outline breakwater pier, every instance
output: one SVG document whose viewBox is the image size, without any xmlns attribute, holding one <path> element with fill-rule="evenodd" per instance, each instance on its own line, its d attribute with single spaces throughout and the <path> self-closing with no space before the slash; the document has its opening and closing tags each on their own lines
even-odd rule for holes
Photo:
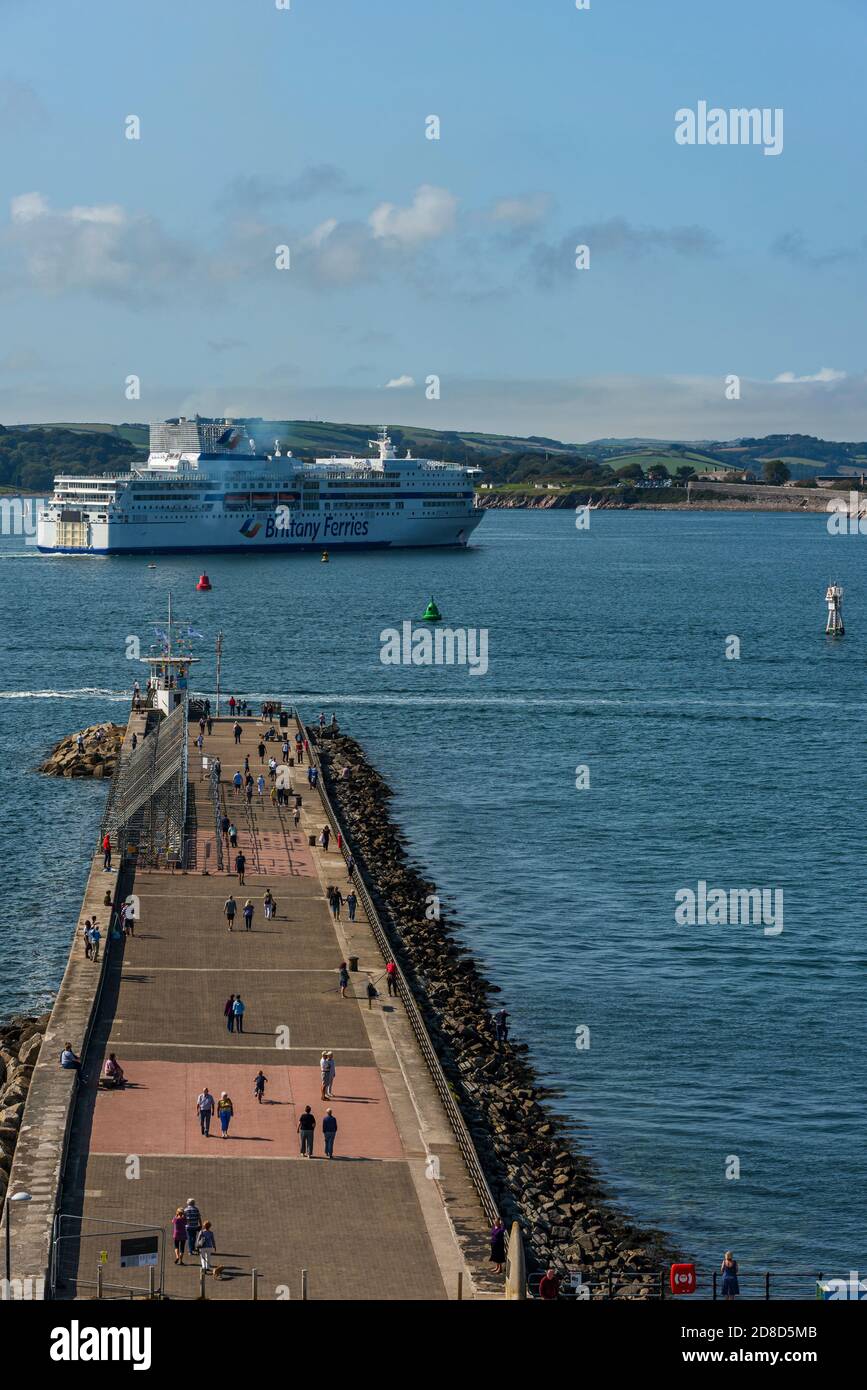
<svg viewBox="0 0 867 1390">
<path fill-rule="evenodd" d="M 95 855 L 78 925 L 96 916 L 103 933 L 99 960 L 89 959 L 79 931 L 31 1081 L 10 1179 L 10 1191 L 27 1191 L 33 1200 L 15 1207 L 10 1232 L 12 1274 L 55 1298 L 127 1297 L 150 1290 L 174 1298 L 444 1299 L 502 1296 L 502 1281 L 490 1277 L 486 1236 L 491 1217 L 467 1162 L 471 1147 L 456 1132 L 404 1001 L 387 992 L 384 955 L 366 910 L 364 889 L 355 892 L 354 921 L 332 915 L 325 889 L 336 884 L 345 900 L 352 890 L 344 848 L 330 826 L 321 795 L 297 761 L 295 735 L 308 736 L 293 714 L 291 721 L 215 718 L 201 750 L 184 701 L 160 711 L 145 704 L 131 713 L 105 819 L 113 849 L 111 869 Z M 198 1254 L 174 1263 L 171 1219 L 192 1198 L 215 1233 L 217 1278 L 202 1275 Z M 196 1102 L 206 1088 L 218 1101 L 225 1091 L 233 1110 L 225 1140 L 216 1114 L 205 1136 Z M 298 1124 L 308 1105 L 316 1120 L 312 1160 L 302 1158 Z M 232 781 L 246 756 L 258 784 L 249 803 Z M 242 1029 L 228 1030 L 224 1008 L 231 995 L 244 1001 Z M 112 1052 L 124 1071 L 125 1085 L 107 1089 L 101 1081 Z M 324 1156 L 323 1121 L 329 1108 L 337 1122 L 333 1160 Z M 322 1098 L 321 1056 L 331 1051 L 336 1069 L 327 1100 Z M 66 1042 L 82 1060 L 80 1073 L 59 1066 Z M 276 805 L 267 761 L 274 755 L 284 793 Z M 121 903 L 133 904 L 125 933 L 118 928 Z M 230 932 L 224 906 L 230 894 L 238 906 Z M 224 815 L 233 825 L 237 847 L 219 829 Z M 253 1084 L 260 1070 L 267 1077 L 261 1101 Z M 280 754 L 285 734 L 292 745 L 291 766 Z M 259 758 L 260 734 L 277 734 Z M 350 983 L 341 991 L 338 971 L 345 961 Z M 248 931 L 242 909 L 249 898 L 254 910 Z M 235 867 L 238 853 L 246 860 L 243 884 Z M 267 916 L 263 899 L 269 890 L 276 906 Z"/>
</svg>

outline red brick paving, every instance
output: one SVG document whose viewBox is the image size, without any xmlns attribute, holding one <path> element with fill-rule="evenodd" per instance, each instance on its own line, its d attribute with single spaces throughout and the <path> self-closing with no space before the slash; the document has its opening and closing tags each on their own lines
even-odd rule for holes
<svg viewBox="0 0 867 1390">
<path fill-rule="evenodd" d="M 252 1080 L 258 1069 L 254 1053 L 248 1064 L 226 1063 L 123 1060 L 130 1087 L 117 1091 L 97 1094 L 90 1140 L 90 1154 L 144 1154 L 274 1158 L 300 1158 L 300 1142 L 295 1125 L 306 1104 L 310 1104 L 317 1121 L 313 1150 L 323 1156 L 321 1120 L 330 1106 L 338 1122 L 337 1153 L 344 1158 L 401 1159 L 404 1151 L 376 1068 L 339 1064 L 333 1101 L 320 1101 L 319 1066 L 275 1065 L 263 1056 L 262 1068 L 269 1080 L 262 1105 L 252 1093 Z M 227 1141 L 222 1140 L 217 1116 L 212 1119 L 210 1139 L 203 1137 L 195 1111 L 197 1098 L 206 1084 L 216 1098 L 226 1089 L 235 1109 Z"/>
</svg>

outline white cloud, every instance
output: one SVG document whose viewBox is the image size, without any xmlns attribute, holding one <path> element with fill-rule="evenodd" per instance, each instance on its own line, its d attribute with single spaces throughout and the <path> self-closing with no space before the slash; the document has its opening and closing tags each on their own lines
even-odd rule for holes
<svg viewBox="0 0 867 1390">
<path fill-rule="evenodd" d="M 409 388 L 415 386 L 415 382 L 413 377 L 407 374 L 403 374 L 386 382 L 385 389 L 398 389 Z"/>
<path fill-rule="evenodd" d="M 549 195 L 540 193 L 523 197 L 508 197 L 497 200 L 491 209 L 490 216 L 493 221 L 516 227 L 524 227 L 536 224 L 543 219 L 549 209 L 551 200 Z"/>
<path fill-rule="evenodd" d="M 334 232 L 338 225 L 337 219 L 329 218 L 316 226 L 311 232 L 306 239 L 306 244 L 318 249 L 331 235 Z"/>
<path fill-rule="evenodd" d="M 31 192 L 13 197 L 10 204 L 12 221 L 19 223 L 29 222 L 48 213 L 48 204 L 42 195 L 37 192 Z"/>
<path fill-rule="evenodd" d="M 446 189 L 425 184 L 419 187 L 410 206 L 402 208 L 387 202 L 381 203 L 371 213 L 368 220 L 375 238 L 388 240 L 410 247 L 443 236 L 454 228 L 457 204 L 457 198 Z"/>
<path fill-rule="evenodd" d="M 115 203 L 54 210 L 42 194 L 31 191 L 11 198 L 9 241 L 21 257 L 32 284 L 47 291 L 86 290 L 111 297 L 132 300 L 151 295 L 161 287 L 187 277 L 197 261 L 193 251 L 170 238 L 155 219 L 139 213 L 130 213 Z"/>
<path fill-rule="evenodd" d="M 827 367 L 823 367 L 817 373 L 799 376 L 792 372 L 784 372 L 774 378 L 774 383 L 779 384 L 828 383 L 838 382 L 846 378 L 846 372 L 837 370 Z"/>
</svg>

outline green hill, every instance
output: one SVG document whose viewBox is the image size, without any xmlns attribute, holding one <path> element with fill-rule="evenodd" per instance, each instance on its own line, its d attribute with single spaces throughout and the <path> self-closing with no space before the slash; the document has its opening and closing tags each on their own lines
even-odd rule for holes
<svg viewBox="0 0 867 1390">
<path fill-rule="evenodd" d="M 557 481 L 567 485 L 605 485 L 627 468 L 629 478 L 656 467 L 673 476 L 687 467 L 699 473 L 720 469 L 749 470 L 761 477 L 765 460 L 784 458 L 793 478 L 809 478 L 819 473 L 847 475 L 861 470 L 867 461 L 867 443 L 840 443 L 799 435 L 781 435 L 725 441 L 610 438 L 577 445 L 542 436 L 523 436 L 393 425 L 388 430 L 397 451 L 479 467 L 482 480 L 497 486 Z M 122 470 L 147 453 L 148 425 L 141 423 L 58 422 L 38 425 L 0 426 L 0 487 L 46 492 L 57 472 L 79 474 Z M 370 440 L 376 437 L 377 426 L 327 421 L 250 418 L 244 422 L 260 447 L 270 451 L 276 441 L 302 459 L 331 455 L 368 455 Z"/>
</svg>

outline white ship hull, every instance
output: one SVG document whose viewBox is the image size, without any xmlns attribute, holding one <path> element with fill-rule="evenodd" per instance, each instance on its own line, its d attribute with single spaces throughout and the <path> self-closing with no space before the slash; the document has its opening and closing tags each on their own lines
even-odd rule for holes
<svg viewBox="0 0 867 1390">
<path fill-rule="evenodd" d="M 230 516 L 138 523 L 130 521 L 90 521 L 76 544 L 58 544 L 57 523 L 41 514 L 37 525 L 37 548 L 44 553 L 75 554 L 241 553 L 259 551 L 301 552 L 322 550 L 421 547 L 464 547 L 485 513 L 475 508 L 454 516 L 369 519 L 361 516 L 333 518 L 328 515 L 298 519 L 291 528 L 279 528 L 273 516 Z"/>
</svg>

